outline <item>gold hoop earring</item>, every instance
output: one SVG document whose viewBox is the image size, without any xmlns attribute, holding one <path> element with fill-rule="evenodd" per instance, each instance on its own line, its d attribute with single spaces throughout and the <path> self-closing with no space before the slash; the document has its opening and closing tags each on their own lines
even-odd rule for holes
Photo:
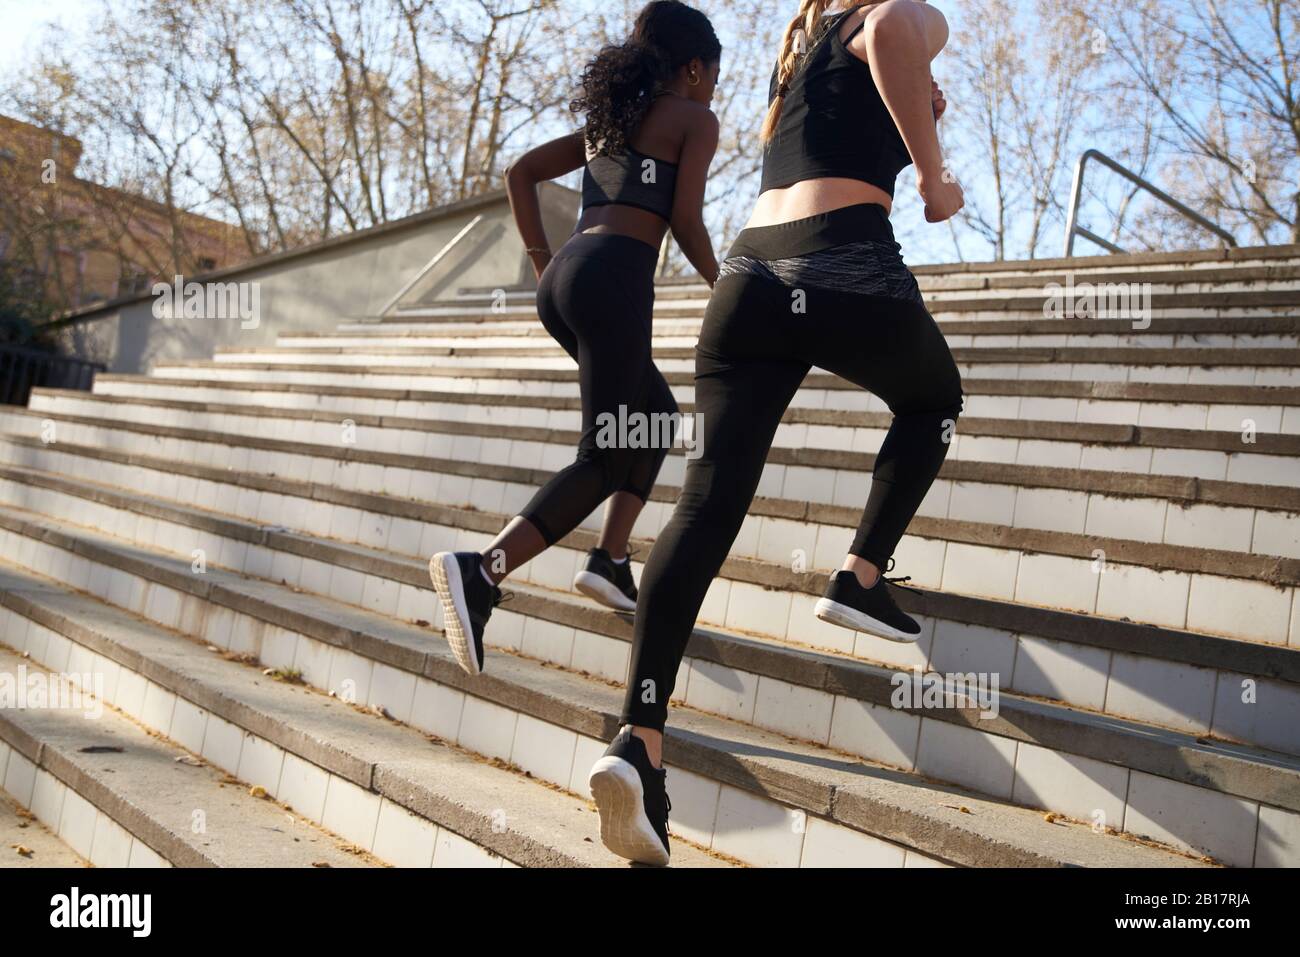
<svg viewBox="0 0 1300 957">
<path fill-rule="evenodd" d="M 688 75 L 688 82 L 691 87 L 698 86 L 700 82 L 700 78 L 696 75 Z"/>
</svg>

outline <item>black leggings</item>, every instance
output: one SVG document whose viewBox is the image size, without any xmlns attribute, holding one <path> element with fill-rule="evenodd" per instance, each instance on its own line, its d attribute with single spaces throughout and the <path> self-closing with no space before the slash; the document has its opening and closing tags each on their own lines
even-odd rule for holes
<svg viewBox="0 0 1300 957">
<path fill-rule="evenodd" d="M 546 329 L 578 364 L 582 406 L 582 434 L 575 462 L 554 475 L 519 514 L 538 529 L 549 547 L 565 537 L 611 495 L 622 490 L 646 501 L 672 441 L 662 430 L 648 429 L 640 433 L 608 427 L 638 413 L 657 423 L 667 421 L 674 425 L 679 409 L 663 377 L 652 361 L 651 329 L 657 249 L 631 237 L 608 234 L 575 234 L 564 244 L 541 277 L 537 299 L 539 316 Z"/>
<path fill-rule="evenodd" d="M 868 500 L 851 551 L 883 570 L 943 464 L 962 404 L 961 378 L 941 332 L 919 299 L 788 285 L 754 269 L 725 267 L 707 308 L 696 354 L 695 388 L 697 457 L 689 462 L 684 486 L 670 522 L 658 537 L 643 572 L 622 722 L 663 730 L 677 672 L 705 594 L 724 561 L 753 499 L 778 424 L 807 373 L 814 365 L 879 395 L 895 416 L 877 456 Z M 742 231 L 728 258 L 770 263 L 784 273 L 800 257 L 867 239 L 897 259 L 888 271 L 906 273 L 883 208 L 865 204 L 782 225 Z M 905 289 L 904 276 L 889 285 Z M 826 274 L 824 261 L 813 273 Z"/>
</svg>

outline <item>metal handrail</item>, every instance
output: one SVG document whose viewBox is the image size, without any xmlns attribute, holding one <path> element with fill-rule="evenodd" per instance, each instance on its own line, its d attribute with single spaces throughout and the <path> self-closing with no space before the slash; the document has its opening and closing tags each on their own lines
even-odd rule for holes
<svg viewBox="0 0 1300 957">
<path fill-rule="evenodd" d="M 471 232 L 484 221 L 484 214 L 477 215 L 434 255 L 432 259 L 379 310 L 379 316 L 387 316 L 396 305 Z"/>
<path fill-rule="evenodd" d="M 1094 159 L 1113 170 L 1187 218 L 1222 238 L 1228 245 L 1234 247 L 1238 245 L 1234 237 L 1227 231 L 1204 216 L 1175 199 L 1149 182 L 1098 150 L 1089 148 L 1081 157 L 1075 172 L 1069 218 L 1066 226 L 1065 257 L 1072 257 L 1075 236 L 1082 236 L 1113 253 L 1124 254 L 1125 250 L 1078 224 L 1078 218 L 1082 197 L 1082 189 L 1088 160 Z"/>
<path fill-rule="evenodd" d="M 51 387 L 87 391 L 91 390 L 95 374 L 106 370 L 105 364 L 9 344 L 0 344 L 0 404 L 25 406 L 28 402 L 31 389 L 35 387 Z"/>
</svg>

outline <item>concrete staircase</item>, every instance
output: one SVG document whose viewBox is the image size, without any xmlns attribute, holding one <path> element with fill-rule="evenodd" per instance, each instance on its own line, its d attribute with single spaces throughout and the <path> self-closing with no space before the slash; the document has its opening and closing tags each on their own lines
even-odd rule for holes
<svg viewBox="0 0 1300 957">
<path fill-rule="evenodd" d="M 818 623 L 811 608 L 851 539 L 889 417 L 878 400 L 823 372 L 810 374 L 780 430 L 751 513 L 707 601 L 681 671 L 667 749 L 677 866 L 1298 866 L 1300 853 L 1300 246 L 1263 249 L 917 269 L 923 289 L 961 364 L 969 400 L 948 463 L 896 557 L 924 593 L 903 598 L 926 625 L 921 643 L 904 647 Z M 630 647 L 631 623 L 568 590 L 596 520 L 518 573 L 489 630 L 490 661 L 482 679 L 462 675 L 443 644 L 423 565 L 432 551 L 482 547 L 550 472 L 571 460 L 579 419 L 575 370 L 535 322 L 528 296 L 464 296 L 458 303 L 387 322 L 344 322 L 334 333 L 283 335 L 275 348 L 221 351 L 210 361 L 158 363 L 149 377 L 100 375 L 92 394 L 37 389 L 28 408 L 0 410 L 0 638 L 3 673 L 24 662 L 99 688 L 105 718 L 93 723 L 56 709 L 0 710 L 0 783 L 91 863 L 607 866 L 584 777 L 615 729 Z M 654 351 L 685 412 L 692 404 L 691 353 L 708 289 L 680 283 L 659 290 Z M 1151 283 L 1148 318 L 1043 317 L 1048 285 Z M 996 678 L 997 709 L 966 702 L 893 707 L 897 676 L 916 671 Z M 670 514 L 686 461 L 671 455 L 635 535 L 643 558 Z M 79 749 L 111 738 L 124 750 L 88 757 Z M 187 823 L 209 808 L 206 841 Z"/>
</svg>

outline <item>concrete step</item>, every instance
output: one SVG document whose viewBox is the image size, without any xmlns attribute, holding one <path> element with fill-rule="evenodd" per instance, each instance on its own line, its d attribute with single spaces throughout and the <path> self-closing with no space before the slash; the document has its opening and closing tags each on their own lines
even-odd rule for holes
<svg viewBox="0 0 1300 957">
<path fill-rule="evenodd" d="M 903 594 L 904 605 L 927 620 L 921 648 L 928 648 L 929 662 L 1010 673 L 1030 640 L 1030 661 L 1040 645 L 1053 651 L 1048 663 L 1029 666 L 1013 686 L 1089 708 L 1133 716 L 1194 733 L 1207 733 L 1291 752 L 1300 747 L 1293 725 L 1297 689 L 1270 683 L 1267 701 L 1244 708 L 1234 705 L 1230 692 L 1238 672 L 1259 678 L 1300 681 L 1299 660 L 1290 646 L 1261 644 L 950 593 L 926 593 L 918 600 Z M 273 523 L 291 532 L 324 536 L 421 560 L 433 551 L 455 547 L 463 537 L 483 538 L 503 526 L 509 515 L 470 509 L 418 505 L 364 492 L 321 487 L 279 478 L 234 480 L 220 470 L 181 466 L 190 473 L 184 479 L 139 457 L 115 465 L 101 458 L 91 468 L 103 481 L 143 488 L 148 505 L 108 487 L 60 480 L 55 473 L 81 473 L 77 459 L 57 460 L 45 476 L 14 469 L 8 476 L 52 491 L 64 514 L 73 518 L 93 500 L 117 510 L 103 513 L 104 527 L 133 535 L 132 509 L 152 508 L 160 519 L 196 522 L 192 514 L 151 504 L 157 500 L 210 502 L 224 514 L 253 524 L 247 529 L 226 530 L 218 550 L 231 561 L 242 554 L 240 542 L 259 542 L 262 527 Z M 782 554 L 731 558 L 703 609 L 701 620 L 763 636 L 902 666 L 918 664 L 914 651 L 814 621 L 810 609 L 824 581 L 815 570 L 836 567 L 839 554 L 812 555 L 799 573 Z M 593 531 L 575 532 L 572 545 L 550 552 L 521 569 L 515 579 L 567 591 L 585 550 L 596 543 Z M 1139 660 L 1149 673 L 1145 680 L 1128 673 Z M 746 541 L 763 540 L 752 528 L 741 535 L 741 553 Z M 372 599 L 378 600 L 390 587 L 377 581 Z M 1084 681 L 1071 668 L 1097 674 Z M 415 599 L 398 591 L 399 602 Z M 356 557 L 345 551 L 338 560 Z"/>
<path fill-rule="evenodd" d="M 617 863 L 588 833 L 596 817 L 588 803 L 555 787 L 543 787 L 505 760 L 489 762 L 348 699 L 346 677 L 331 697 L 299 682 L 293 669 L 294 649 L 288 648 L 288 661 L 274 654 L 216 654 L 195 639 L 95 597 L 73 591 L 31 571 L 0 566 L 0 605 L 30 656 L 53 667 L 70 654 L 92 669 L 119 676 L 105 694 L 147 726 L 168 725 L 209 763 L 265 789 L 271 797 L 342 834 L 359 847 L 400 866 L 609 866 Z M 674 852 L 677 866 L 725 866 L 726 861 L 678 842 Z M 268 679 L 263 669 L 278 669 L 288 680 Z M 184 800 L 170 802 L 178 808 L 206 807 Z M 445 713 L 446 700 L 425 703 Z M 196 637 L 202 640 L 204 624 L 196 621 Z M 149 775 L 131 775 L 147 785 Z M 258 845 L 243 834 L 242 844 Z"/>
<path fill-rule="evenodd" d="M 1099 319 L 1049 319 L 985 322 L 954 320 L 940 324 L 950 347 L 1049 348 L 1294 348 L 1300 341 L 1300 316 L 1253 319 L 1159 319 L 1144 330 L 1134 330 L 1132 321 Z M 376 325 L 349 332 L 300 331 L 278 335 L 276 345 L 290 349 L 315 350 L 385 346 L 392 348 L 436 348 L 462 345 L 523 346 L 552 341 L 536 317 L 488 324 L 441 324 L 434 329 L 405 330 Z M 693 347 L 703 325 L 699 319 L 683 318 L 675 319 L 661 318 L 654 323 L 654 342 L 660 346 Z"/>
<path fill-rule="evenodd" d="M 1059 299 L 1052 299 L 1053 292 L 1040 288 L 1032 292 L 1008 295 L 1004 290 L 993 294 L 924 294 L 926 307 L 936 321 L 1021 321 L 1048 318 L 1071 319 L 1126 319 L 1133 328 L 1143 329 L 1148 321 L 1170 318 L 1252 319 L 1294 315 L 1300 305 L 1300 289 L 1177 292 L 1159 293 L 1131 285 L 1123 290 L 1120 298 L 1107 301 L 1099 298 L 1092 304 L 1080 299 L 1069 300 L 1063 292 Z M 428 328 L 446 323 L 514 321 L 535 316 L 535 300 L 523 299 L 503 305 L 487 300 L 480 304 L 439 305 L 402 310 L 375 321 L 370 319 L 363 323 L 395 328 Z M 657 296 L 652 310 L 656 320 L 668 318 L 700 318 L 710 301 L 706 293 L 689 297 L 673 298 Z"/>
<path fill-rule="evenodd" d="M 168 736 L 168 726 L 200 720 L 194 710 L 176 712 L 178 701 L 147 694 L 145 678 L 116 667 L 99 670 L 81 645 L 35 632 L 4 608 L 4 635 L 12 650 L 0 647 L 0 674 L 25 683 L 37 680 L 50 689 L 50 701 L 27 700 L 23 707 L 0 710 L 0 766 L 5 767 L 5 790 L 71 847 L 74 852 L 99 867 L 341 867 L 378 866 L 379 860 L 268 801 L 255 796 L 233 768 L 216 767 Z M 105 696 L 123 702 L 133 698 L 146 719 L 141 722 L 110 706 Z M 15 580 L 0 571 L 0 585 L 7 595 Z"/>
<path fill-rule="evenodd" d="M 1126 257 L 1099 257 L 1054 261 L 980 264 L 976 263 L 924 265 L 911 267 L 924 294 L 1039 289 L 1053 283 L 1064 285 L 1070 281 L 1098 283 L 1151 283 L 1155 292 L 1182 291 L 1252 290 L 1264 285 L 1268 288 L 1290 288 L 1300 284 L 1300 261 L 1293 246 L 1286 256 L 1268 256 L 1272 248 L 1260 249 L 1266 255 L 1252 260 L 1191 262 L 1174 260 L 1163 263 L 1145 263 Z M 532 301 L 533 290 L 508 290 L 503 297 L 498 290 L 466 290 L 450 304 L 481 305 L 492 300 L 509 304 Z M 707 298 L 708 287 L 696 279 L 660 281 L 656 287 L 657 296 L 665 300 Z"/>
<path fill-rule="evenodd" d="M 978 417 L 1067 421 L 1096 421 L 1162 428 L 1244 431 L 1253 424 L 1256 432 L 1271 431 L 1300 435 L 1300 388 L 1220 385 L 974 378 L 965 380 L 966 413 Z M 161 377 L 203 383 L 254 383 L 307 386 L 317 390 L 335 388 L 422 392 L 454 391 L 490 395 L 516 395 L 572 398 L 579 394 L 576 375 L 573 369 L 503 369 L 433 366 L 416 373 L 399 370 L 366 370 L 344 367 L 203 362 L 170 364 L 157 370 Z M 881 400 L 833 375 L 814 373 L 806 377 L 790 407 L 846 411 L 885 411 Z M 693 402 L 693 373 L 668 371 L 663 374 L 679 402 Z"/>
<path fill-rule="evenodd" d="M 1091 795 L 1110 793 L 1105 811 L 1128 813 L 1129 808 L 1114 804 L 1115 795 L 1126 793 L 1129 772 L 1173 777 L 1167 784 L 1184 787 L 1183 799 L 1200 812 L 1225 796 L 1216 789 L 1230 789 L 1234 799 L 1289 801 L 1284 795 L 1296 787 L 1289 777 L 1300 773 L 1300 761 L 1164 732 L 1165 738 L 1153 754 L 1151 742 L 1160 737 L 1149 724 L 1131 725 L 1125 738 L 1114 717 L 1091 719 L 1076 710 L 1059 708 L 1054 712 L 1028 700 L 1017 702 L 1001 695 L 1001 722 L 949 720 L 963 727 L 922 719 L 919 754 L 906 755 L 923 772 L 1006 798 L 1029 787 L 1020 775 L 1033 776 L 1032 754 L 1023 756 L 1030 768 L 1011 773 L 1018 738 L 1020 750 L 1046 749 L 1092 781 Z M 776 722 L 772 730 L 834 745 L 836 733 L 830 714 L 844 712 L 842 697 L 872 711 L 890 700 L 891 679 L 885 670 L 859 668 L 856 678 L 842 670 L 851 666 L 844 662 L 831 677 L 804 660 L 802 671 L 796 663 L 763 676 L 741 665 L 739 674 L 720 674 L 719 663 L 687 662 L 686 701 L 713 713 L 761 725 Z M 159 544 L 203 540 L 203 550 L 238 569 L 248 570 L 254 551 L 286 549 L 307 561 L 336 569 L 352 566 L 357 581 L 351 589 L 329 576 L 318 584 L 299 579 L 292 566 L 279 565 L 270 554 L 256 560 L 254 571 L 321 595 L 353 592 L 357 604 L 384 604 L 383 595 L 388 592 L 387 613 L 401 613 L 401 592 L 424 578 L 422 559 L 401 560 L 386 552 L 328 544 L 322 539 L 304 545 L 302 536 L 276 534 L 272 543 L 257 525 L 238 530 L 238 523 L 204 521 L 203 531 L 183 532 L 176 523 L 187 520 L 182 510 L 154 510 L 158 525 L 151 528 Z M 566 627 L 590 629 L 590 615 L 576 611 L 566 616 L 553 613 L 531 630 L 526 622 L 505 626 L 507 639 L 516 650 L 561 666 L 580 667 L 585 672 L 601 663 L 613 662 L 609 637 L 578 654 L 575 637 L 563 638 Z M 877 722 L 901 718 L 897 711 L 869 717 L 868 745 L 856 744 L 865 757 L 899 762 L 898 736 L 911 733 L 892 726 L 882 742 Z M 105 569 L 138 568 L 133 556 L 99 557 Z M 719 659 L 721 664 L 755 661 L 755 652 L 742 647 Z M 1077 812 L 1075 800 L 1058 792 L 1055 797 L 1067 806 L 1046 805 L 1049 810 Z M 855 750 L 848 742 L 855 734 L 841 725 L 839 747 Z M 118 528 L 119 523 L 105 513 L 95 518 L 99 527 Z M 614 669 L 620 676 L 626 668 L 626 645 L 622 642 L 623 657 Z M 1103 765 L 1123 754 L 1122 770 Z M 1217 836 L 1219 841 L 1239 841 L 1241 833 Z M 527 596 L 535 601 L 548 597 L 553 604 L 563 600 L 538 594 Z M 955 750 L 947 756 L 935 737 Z M 963 668 L 978 668 L 978 663 L 967 661 Z M 1071 794 L 1081 782 L 1071 781 Z M 1040 801 L 1050 787 L 1035 795 Z M 1223 813 L 1235 816 L 1227 807 L 1219 808 Z M 1275 779 L 1266 785 L 1260 775 Z M 1191 775 L 1177 769 L 1195 768 Z M 1266 694 L 1272 706 L 1280 703 Z M 503 628 L 494 617 L 494 629 Z M 189 545 L 178 548 L 184 556 Z M 216 533 L 224 542 L 210 539 Z M 508 612 L 511 622 L 518 612 Z"/>
<path fill-rule="evenodd" d="M 0 787 L 0 869 L 73 868 L 90 866 L 90 862 L 80 856 Z M 3 782 L 7 758 L 0 756 L 0 786 Z M 0 755 L 4 755 L 7 745 L 0 744 Z"/>
<path fill-rule="evenodd" d="M 868 762 L 687 708 L 680 708 L 664 750 L 686 836 L 707 837 L 714 848 L 757 864 L 805 864 L 837 847 L 840 855 L 891 856 L 899 864 L 915 849 L 957 864 L 1042 864 L 1180 866 L 1196 863 L 1159 847 L 1094 832 L 1087 826 L 1045 821 L 1040 813 Z M 521 734 L 534 743 L 537 776 L 572 777 L 574 734 L 589 736 L 586 758 L 612 728 L 621 691 L 600 682 L 515 655 L 495 654 L 490 678 L 468 679 L 442 647 L 428 644 L 425 631 L 262 580 L 242 578 L 209 565 L 200 583 L 185 563 L 138 547 L 113 547 L 107 536 L 32 519 L 41 529 L 41 543 L 31 550 L 29 561 L 63 564 L 56 553 L 69 543 L 86 565 L 68 569 L 74 579 L 85 579 L 92 591 L 156 619 L 199 622 L 215 616 L 200 605 L 219 603 L 231 649 L 261 644 L 261 663 L 275 665 L 270 656 L 301 664 L 306 681 L 334 686 L 342 675 L 358 675 L 359 657 L 374 666 L 360 697 L 382 705 L 399 720 L 411 710 L 415 681 L 424 680 L 466 693 L 459 723 L 461 737 L 478 736 L 480 753 L 517 751 Z M 114 566 L 97 577 L 92 566 L 116 551 Z M 151 566 L 153 581 L 146 589 L 129 583 Z M 495 706 L 473 712 L 470 698 Z M 306 639 L 323 647 L 304 649 Z M 1256 829 L 1251 827 L 1252 862 Z"/>
<path fill-rule="evenodd" d="M 941 589 L 950 594 L 1026 603 L 1280 645 L 1300 643 L 1295 601 L 1298 560 L 1143 542 L 1101 535 L 1013 528 L 982 522 L 918 517 L 896 551 L 897 564 L 921 587 Z M 847 549 L 859 516 L 859 507 L 774 504 L 757 524 L 751 520 L 738 539 L 737 553 L 764 557 L 777 567 L 835 568 Z M 407 490 L 396 489 L 404 497 L 427 462 L 376 455 L 369 468 L 361 464 L 366 454 L 340 448 L 318 456 L 316 445 L 297 448 L 301 464 L 275 450 L 239 449 L 232 459 L 227 446 L 209 441 L 205 457 L 201 447 L 163 446 L 164 458 L 210 462 L 217 458 L 265 475 L 296 474 L 359 490 L 387 488 L 386 469 L 396 466 L 403 470 Z M 129 430 L 100 429 L 100 437 L 79 434 L 81 426 L 64 423 L 63 440 L 76 444 L 102 445 L 129 437 Z M 654 535 L 669 518 L 670 509 L 662 497 L 644 512 L 639 527 Z M 452 489 L 469 487 L 468 474 L 453 475 Z M 484 488 L 489 495 L 504 495 L 506 488 Z M 505 518 L 515 507 L 503 500 Z M 20 487 L 27 475 L 17 475 L 12 482 Z M 526 496 L 528 487 L 520 483 L 516 494 Z M 327 516 L 315 514 L 312 520 L 327 523 Z"/>
<path fill-rule="evenodd" d="M 1292 691 L 1273 685 L 1261 707 L 1235 711 L 1230 697 L 1216 705 L 1216 686 L 1232 687 L 1223 675 L 1207 682 L 1196 667 L 1300 683 L 1300 660 L 1289 646 L 1248 642 L 971 596 L 928 592 L 918 601 L 903 593 L 904 606 L 933 622 L 918 648 L 927 649 L 927 661 L 989 668 L 1010 673 L 1016 661 L 1041 645 L 1053 651 L 1047 662 L 1029 667 L 1016 687 L 1093 709 L 1127 707 L 1142 719 L 1287 750 L 1296 747 L 1290 712 L 1296 705 Z M 118 493 L 127 486 L 148 497 L 148 509 L 169 520 L 179 513 L 159 503 L 206 502 L 222 514 L 253 523 L 259 532 L 230 532 L 256 543 L 264 526 L 336 539 L 420 559 L 437 550 L 451 547 L 464 536 L 487 536 L 501 527 L 509 516 L 486 503 L 459 507 L 378 493 L 352 469 L 319 483 L 253 472 L 66 445 L 48 449 L 10 439 L 15 481 L 32 484 L 20 501 L 30 504 L 37 487 L 74 497 L 63 505 L 68 515 L 80 514 L 92 501 L 112 506 L 100 516 L 105 528 L 134 535 L 130 509 L 146 506 Z M 786 554 L 767 551 L 774 532 L 804 517 L 776 503 L 759 500 L 703 613 L 706 620 L 747 628 L 750 632 L 906 667 L 918 662 L 912 650 L 816 623 L 808 615 L 821 583 L 814 570 L 837 566 L 838 553 L 812 551 L 798 574 Z M 1163 668 L 1189 668 L 1172 685 L 1185 690 L 1155 702 L 1107 692 L 1107 673 L 1122 687 L 1133 687 L 1136 678 L 1115 671 L 1120 666 L 1107 654 L 1160 659 Z M 521 568 L 516 579 L 567 590 L 584 550 L 596 543 L 590 527 L 573 533 L 570 543 Z M 773 616 L 768 587 L 782 586 L 790 603 Z M 69 482 L 59 476 L 90 473 L 106 484 Z M 406 618 L 418 616 L 409 604 L 417 596 L 398 590 Z M 751 619 L 741 617 L 746 602 L 755 602 L 763 613 Z M 241 553 L 227 543 L 219 545 L 231 561 Z M 428 472 L 423 484 L 438 485 L 439 476 Z M 471 467 L 485 482 L 506 476 L 481 476 L 482 466 Z M 519 496 L 531 494 L 521 475 Z M 1098 676 L 1084 681 L 1073 668 Z"/>
<path fill-rule="evenodd" d="M 1245 386 L 1300 386 L 1300 351 L 1293 349 L 1165 349 L 1075 348 L 1029 349 L 981 347 L 951 350 L 964 379 L 983 378 L 1034 380 L 1045 378 L 1048 369 L 1062 381 Z M 545 344 L 524 348 L 475 345 L 433 348 L 386 347 L 382 346 L 329 350 L 297 350 L 282 348 L 216 350 L 213 365 L 245 368 L 258 365 L 367 371 L 380 367 L 392 374 L 404 369 L 425 370 L 432 364 L 462 368 L 471 373 L 478 369 L 574 369 L 574 363 L 557 344 Z M 655 362 L 663 372 L 694 372 L 694 347 L 655 347 Z M 167 376 L 176 366 L 161 363 L 155 371 Z"/>
<path fill-rule="evenodd" d="M 1061 402 L 1072 401 L 1075 415 L 1084 421 L 982 417 L 968 413 L 961 418 L 948 459 L 1150 475 L 1163 474 L 1213 481 L 1231 479 L 1266 485 L 1300 484 L 1300 470 L 1290 461 L 1300 455 L 1300 436 L 1280 433 L 1282 410 L 1271 418 L 1250 406 L 1212 406 L 1199 418 L 1202 428 L 1165 428 L 1105 420 L 1140 416 L 1133 405 L 1073 400 L 1036 399 L 1025 411 L 1062 415 L 1069 413 Z M 239 416 L 249 405 L 271 418 L 283 410 L 339 422 L 370 416 L 369 425 L 417 431 L 436 421 L 490 431 L 499 426 L 574 431 L 581 426 L 580 401 L 576 396 L 516 395 L 462 391 L 422 392 L 276 383 L 202 382 L 134 377 L 99 377 L 94 395 L 43 389 L 33 390 L 30 409 L 44 413 L 177 425 L 193 410 Z M 775 448 L 809 448 L 874 452 L 893 419 L 889 412 L 790 407 L 776 433 Z M 1014 413 L 1020 400 L 968 396 L 967 406 Z M 425 449 L 410 434 L 389 451 Z M 280 436 L 283 425 L 265 422 L 263 436 Z M 694 413 L 693 403 L 678 401 L 683 414 Z M 1242 430 L 1253 423 L 1254 434 Z"/>
<path fill-rule="evenodd" d="M 326 413 L 190 405 L 113 403 L 76 394 L 35 396 L 31 413 L 0 416 L 12 435 L 36 449 L 50 444 L 50 425 L 61 443 L 101 444 L 121 454 L 153 452 L 159 440 L 176 439 L 196 455 L 202 446 L 240 446 L 249 457 L 262 450 L 262 466 L 248 461 L 246 467 L 265 473 L 275 467 L 274 450 L 354 462 L 356 454 L 373 453 L 370 461 L 398 465 L 390 456 L 416 453 L 412 468 L 447 475 L 437 462 L 458 459 L 457 448 L 468 436 L 481 445 L 470 450 L 490 472 L 478 473 L 493 484 L 479 490 L 461 485 L 459 498 L 438 497 L 436 489 L 455 490 L 457 485 L 431 476 L 406 488 L 420 490 L 419 497 L 449 505 L 501 509 L 506 501 L 523 506 L 547 465 L 558 469 L 570 459 L 578 437 L 575 430 L 350 416 L 357 433 L 343 445 L 339 419 Z M 1300 489 L 1113 471 L 983 462 L 954 453 L 919 511 L 923 518 L 1094 536 L 1186 548 L 1205 549 L 1300 560 Z M 857 509 L 869 484 L 875 455 L 865 452 L 813 452 L 803 430 L 788 436 L 770 455 L 760 495 L 793 503 Z M 685 468 L 679 457 L 669 460 L 655 501 L 672 501 Z M 861 444 L 855 430 L 826 428 L 831 446 L 838 431 L 854 444 L 878 445 L 885 432 L 871 429 Z M 641 530 L 652 534 L 653 512 L 642 521 Z M 78 416 L 76 411 L 101 411 L 108 415 Z M 310 474 L 316 466 L 304 461 L 302 470 Z"/>
</svg>

